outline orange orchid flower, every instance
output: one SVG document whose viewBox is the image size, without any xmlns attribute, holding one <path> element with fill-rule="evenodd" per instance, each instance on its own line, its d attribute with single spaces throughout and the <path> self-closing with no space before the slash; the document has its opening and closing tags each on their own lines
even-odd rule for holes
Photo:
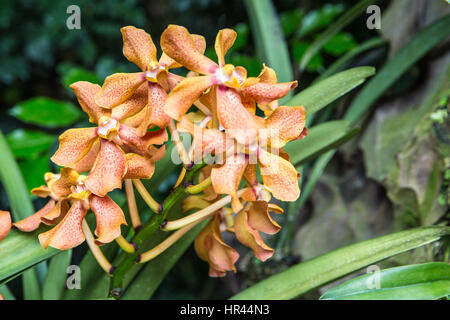
<svg viewBox="0 0 450 320">
<path fill-rule="evenodd" d="M 11 217 L 9 212 L 7 211 L 0 211 L 0 242 L 6 237 L 10 230 L 11 226 Z"/>
<path fill-rule="evenodd" d="M 52 199 L 39 211 L 27 218 L 13 224 L 16 227 L 22 231 L 30 232 L 37 229 L 41 222 L 51 225 L 56 225 L 55 227 L 39 235 L 39 240 L 44 248 L 50 246 L 62 250 L 73 248 L 83 242 L 85 238 L 81 228 L 81 224 L 89 208 L 93 211 L 96 217 L 97 225 L 95 233 L 98 237 L 95 242 L 100 245 L 111 242 L 121 234 L 120 225 L 127 225 L 123 212 L 120 208 L 110 197 L 106 196 L 100 197 L 91 192 L 86 185 L 87 176 L 78 174 L 75 170 L 68 168 L 62 168 L 60 174 L 46 173 L 47 186 L 43 186 L 33 190 L 33 193 L 44 196 L 46 191 Z"/>
<path fill-rule="evenodd" d="M 138 66 L 143 72 L 131 73 L 120 73 L 114 74 L 106 78 L 101 90 L 96 95 L 95 100 L 98 105 L 104 108 L 110 109 L 115 108 L 123 103 L 135 94 L 136 91 L 141 91 L 148 96 L 148 102 L 147 107 L 140 113 L 146 125 L 155 125 L 161 128 L 167 126 L 170 118 L 163 110 L 164 105 L 168 91 L 176 86 L 183 78 L 167 71 L 168 69 L 182 67 L 178 63 L 163 53 L 158 62 L 157 51 L 150 35 L 143 30 L 130 26 L 121 28 L 121 32 L 123 37 L 123 53 L 126 58 Z M 201 55 L 206 48 L 206 43 L 202 36 L 189 34 L 189 38 L 193 41 L 196 49 Z"/>
<path fill-rule="evenodd" d="M 94 100 L 95 94 L 100 91 L 100 86 L 82 80 L 71 85 L 83 109 L 89 116 L 91 122 L 98 124 L 98 127 L 69 129 L 59 137 L 60 147 L 53 156 L 52 161 L 59 165 L 72 168 L 79 172 L 91 170 L 85 183 L 91 192 L 99 196 L 105 196 L 109 191 L 121 187 L 122 181 L 130 167 L 136 168 L 140 167 L 149 174 L 141 178 L 150 178 L 153 173 L 154 162 L 164 156 L 165 148 L 156 148 L 154 144 L 161 145 L 169 138 L 164 128 L 157 131 L 150 131 L 140 136 L 138 130 L 121 122 L 129 113 L 122 111 L 118 117 L 116 111 L 122 108 L 132 110 L 134 105 L 140 105 L 139 98 L 131 98 L 121 106 L 116 107 L 112 110 L 99 107 Z"/>
<path fill-rule="evenodd" d="M 197 50 L 188 30 L 181 26 L 173 25 L 169 25 L 163 33 L 161 37 L 161 46 L 164 52 L 173 59 L 188 69 L 202 75 L 203 76 L 191 77 L 187 78 L 180 82 L 170 93 L 167 99 L 164 109 L 167 114 L 173 118 L 179 120 L 196 100 L 202 95 L 204 91 L 212 87 L 219 86 L 223 86 L 235 89 L 240 93 L 251 98 L 259 103 L 276 100 L 286 95 L 289 91 L 297 86 L 297 81 L 283 83 L 261 82 L 259 78 L 247 78 L 247 71 L 241 66 L 236 67 L 230 64 L 225 64 L 225 57 L 226 53 L 233 44 L 236 38 L 236 32 L 230 29 L 224 29 L 220 30 L 216 38 L 215 45 L 215 50 L 218 57 L 218 63 L 216 63 Z M 217 98 L 217 112 L 220 113 L 222 106 L 220 94 Z"/>
</svg>

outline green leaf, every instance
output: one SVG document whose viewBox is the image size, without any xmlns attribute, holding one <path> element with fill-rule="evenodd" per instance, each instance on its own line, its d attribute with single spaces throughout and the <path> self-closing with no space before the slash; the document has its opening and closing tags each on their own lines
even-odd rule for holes
<svg viewBox="0 0 450 320">
<path fill-rule="evenodd" d="M 309 116 L 318 111 L 343 95 L 350 91 L 364 82 L 366 78 L 372 76 L 375 72 L 375 68 L 371 67 L 357 67 L 341 72 L 319 82 L 303 90 L 290 99 L 285 105 L 292 106 L 302 105 L 306 108 L 307 116 Z"/>
<path fill-rule="evenodd" d="M 303 9 L 299 8 L 293 10 L 292 11 L 284 12 L 280 15 L 280 22 L 283 32 L 283 34 L 287 37 L 294 33 L 297 29 L 303 17 L 304 13 Z"/>
<path fill-rule="evenodd" d="M 41 131 L 29 130 L 20 128 L 13 131 L 6 136 L 6 139 L 12 151 L 14 156 L 18 158 L 35 158 L 39 154 L 44 151 L 48 150 L 55 141 L 57 137 L 55 135 L 49 134 Z"/>
<path fill-rule="evenodd" d="M 332 37 L 323 47 L 324 51 L 334 56 L 339 56 L 352 49 L 356 46 L 356 42 L 351 34 L 347 33 L 343 33 L 339 32 Z"/>
<path fill-rule="evenodd" d="M 329 290 L 319 298 L 323 300 L 327 299 L 336 300 L 350 299 L 379 300 L 425 300 L 438 299 L 450 294 L 450 265 L 443 262 L 433 262 L 429 263 L 419 264 L 391 268 L 377 272 L 364 275 L 348 281 Z"/>
<path fill-rule="evenodd" d="M 19 166 L 22 173 L 25 178 L 27 188 L 30 192 L 34 188 L 42 185 L 44 180 L 43 179 L 45 173 L 50 171 L 49 159 L 47 155 L 33 159 L 27 159 L 19 162 Z"/>
<path fill-rule="evenodd" d="M 92 83 L 101 84 L 101 81 L 97 74 L 93 72 L 87 70 L 83 68 L 77 67 L 72 67 L 68 69 L 68 70 L 63 76 L 61 80 L 63 85 L 71 91 L 70 85 L 78 81 L 87 81 Z"/>
<path fill-rule="evenodd" d="M 0 259 L 0 284 L 4 283 L 5 280 L 19 275 L 24 271 L 33 266 L 51 257 L 60 252 L 59 250 L 51 248 L 44 249 L 39 242 L 38 238 L 38 234 L 48 230 L 48 227 L 43 227 L 31 233 L 26 233 L 19 231 L 16 229 L 12 229 L 6 238 L 1 242 Z M 24 285 L 26 285 L 27 281 L 24 281 Z"/>
<path fill-rule="evenodd" d="M 241 292 L 230 299 L 251 300 L 256 299 L 260 300 L 291 299 L 296 297 L 314 288 L 318 287 L 364 267 L 392 256 L 424 245 L 438 240 L 442 237 L 450 234 L 450 228 L 443 226 L 433 226 L 407 230 L 365 241 L 341 248 L 296 265 L 282 272 L 272 276 Z"/>
<path fill-rule="evenodd" d="M 72 250 L 70 249 L 61 252 L 61 253 L 53 257 L 50 261 L 48 270 L 46 278 L 43 287 L 42 292 L 42 296 L 44 300 L 58 300 L 61 298 L 64 288 L 66 284 L 67 274 L 67 268 L 70 264 L 72 255 Z"/>
<path fill-rule="evenodd" d="M 83 114 L 80 108 L 77 108 L 73 103 L 69 102 L 55 100 L 47 97 L 37 97 L 24 101 L 23 101 L 14 106 L 8 113 L 26 123 L 37 125 L 48 128 L 58 128 L 68 126 L 72 124 L 81 118 Z"/>
<path fill-rule="evenodd" d="M 168 249 L 156 258 L 148 262 L 131 284 L 122 299 L 129 300 L 146 300 L 150 299 L 166 275 L 192 243 L 197 235 L 205 225 L 206 221 L 200 224 L 191 230 Z"/>
<path fill-rule="evenodd" d="M 447 15 L 423 29 L 401 49 L 398 52 L 389 62 L 385 64 L 376 77 L 372 79 L 368 83 L 353 101 L 346 113 L 345 118 L 354 124 L 378 98 L 393 84 L 400 78 L 402 74 L 406 71 L 427 52 L 450 34 L 450 15 Z"/>
<path fill-rule="evenodd" d="M 364 0 L 358 3 L 339 18 L 336 22 L 329 26 L 327 30 L 320 35 L 311 45 L 305 53 L 299 65 L 300 69 L 305 69 L 312 57 L 339 31 L 350 23 L 366 10 L 369 5 L 377 1 L 378 0 Z"/>
<path fill-rule="evenodd" d="M 358 128 L 351 130 L 348 122 L 344 120 L 336 120 L 334 121 L 325 122 L 310 129 L 307 136 L 303 139 L 289 142 L 284 149 L 290 155 L 290 161 L 294 166 L 298 166 L 319 155 L 344 143 L 353 137 L 359 132 Z M 331 131 L 334 134 L 330 134 Z"/>
<path fill-rule="evenodd" d="M 27 191 L 24 180 L 20 172 L 19 168 L 5 139 L 0 130 L 0 148 L 2 155 L 0 158 L 0 180 L 8 196 L 9 204 L 12 212 L 13 220 L 16 221 L 23 219 L 33 214 L 34 210 Z M 33 263 L 15 261 L 16 258 L 2 259 L 3 255 L 10 250 L 4 247 L 0 252 L 0 281 L 10 276 L 15 273 L 8 274 L 11 270 L 11 266 L 13 266 L 12 272 L 16 272 L 21 271 L 36 263 L 30 252 L 26 253 L 26 258 L 30 259 Z M 39 282 L 35 270 L 30 270 L 24 273 L 23 282 L 24 297 L 28 299 L 40 299 L 40 293 Z M 2 246 L 6 246 L 7 240 L 15 230 L 12 230 L 7 238 L 2 241 Z M 38 241 L 35 234 L 34 242 L 38 242 L 38 247 L 43 250 Z M 45 273 L 45 266 L 40 266 L 42 272 Z M 16 264 L 19 266 L 17 270 L 13 268 Z M 21 246 L 19 250 L 26 250 Z M 5 270 L 1 266 L 5 264 Z M 14 259 L 15 263 L 11 263 Z M 52 252 L 50 249 L 48 252 Z M 25 261 L 30 261 L 25 259 Z"/>
<path fill-rule="evenodd" d="M 309 12 L 302 21 L 301 26 L 297 33 L 298 38 L 306 36 L 327 26 L 332 23 L 336 16 L 337 16 L 344 11 L 344 5 L 340 4 L 327 4 L 322 7 L 318 9 Z"/>
<path fill-rule="evenodd" d="M 294 58 L 297 62 L 300 62 L 304 54 L 307 50 L 310 45 L 310 43 L 305 41 L 294 41 L 292 44 L 292 54 Z M 311 58 L 306 67 L 307 71 L 312 72 L 319 71 L 324 68 L 323 67 L 323 62 L 322 55 L 318 52 Z"/>
<path fill-rule="evenodd" d="M 8 286 L 4 285 L 2 286 L 0 286 L 0 293 L 6 301 L 7 300 L 15 300 L 15 298 L 13 294 L 9 289 Z"/>
<path fill-rule="evenodd" d="M 257 52 L 260 59 L 277 72 L 279 82 L 284 82 L 291 81 L 293 77 L 291 65 L 287 46 L 281 28 L 280 23 L 274 8 L 270 0 L 245 0 L 245 3 L 249 17 L 252 34 L 254 39 Z"/>
</svg>

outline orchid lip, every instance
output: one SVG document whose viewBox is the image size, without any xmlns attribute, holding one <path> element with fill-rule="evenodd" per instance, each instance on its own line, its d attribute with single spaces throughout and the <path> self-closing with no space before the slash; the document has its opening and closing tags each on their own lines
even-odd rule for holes
<svg viewBox="0 0 450 320">
<path fill-rule="evenodd" d="M 166 67 L 162 65 L 155 65 L 157 66 L 152 66 L 150 69 L 145 72 L 145 76 L 147 80 L 153 82 L 157 82 L 157 77 L 160 72 L 166 71 Z"/>
<path fill-rule="evenodd" d="M 111 138 L 111 134 L 114 133 L 118 132 L 119 126 L 120 125 L 118 121 L 114 119 L 106 117 L 102 117 L 99 122 L 99 125 L 97 131 L 98 135 L 102 138 L 110 140 L 109 139 Z"/>
</svg>

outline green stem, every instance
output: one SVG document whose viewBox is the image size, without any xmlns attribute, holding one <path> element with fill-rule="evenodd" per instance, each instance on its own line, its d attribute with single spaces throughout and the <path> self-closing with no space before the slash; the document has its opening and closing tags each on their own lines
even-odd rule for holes
<svg viewBox="0 0 450 320">
<path fill-rule="evenodd" d="M 150 220 L 142 227 L 134 237 L 133 241 L 137 246 L 139 248 L 145 240 L 149 236 L 160 228 L 161 224 L 165 221 L 170 209 L 186 194 L 184 187 L 186 183 L 192 183 L 195 173 L 206 165 L 202 163 L 194 166 L 191 170 L 187 172 L 181 184 L 173 190 L 163 202 L 163 211 L 159 214 L 154 214 Z M 138 252 L 135 252 L 126 256 L 116 268 L 112 274 L 110 285 L 110 297 L 118 299 L 121 295 L 123 291 L 122 285 L 124 277 L 131 267 L 132 268 L 135 264 L 139 256 Z"/>
</svg>

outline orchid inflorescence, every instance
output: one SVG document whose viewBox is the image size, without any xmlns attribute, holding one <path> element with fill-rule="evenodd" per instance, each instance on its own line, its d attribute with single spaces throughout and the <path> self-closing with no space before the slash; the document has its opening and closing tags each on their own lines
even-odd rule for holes
<svg viewBox="0 0 450 320">
<path fill-rule="evenodd" d="M 0 211 L 0 240 L 7 234 L 11 225 L 25 232 L 34 231 L 43 223 L 54 227 L 40 234 L 38 239 L 45 249 L 49 246 L 62 250 L 73 248 L 86 240 L 94 255 L 108 274 L 114 270 L 97 246 L 116 240 L 125 252 L 136 253 L 138 246 L 122 237 L 121 226 L 127 224 L 123 211 L 107 194 L 125 184 L 131 222 L 136 231 L 142 226 L 135 201 L 134 190 L 138 192 L 156 215 L 163 214 L 165 208 L 151 197 L 141 180 L 151 178 L 155 171 L 155 164 L 165 156 L 168 130 L 184 166 L 175 188 L 182 188 L 187 197 L 183 200 L 183 212 L 196 211 L 174 221 L 163 221 L 159 228 L 166 231 L 178 230 L 155 248 L 139 255 L 138 262 L 146 262 L 166 249 L 194 226 L 205 220 L 210 219 L 195 239 L 195 249 L 199 257 L 210 264 L 210 276 L 221 277 L 234 268 L 240 254 L 223 241 L 222 235 L 225 231 L 234 233 L 238 241 L 253 250 L 255 257 L 263 261 L 271 257 L 275 251 L 262 240 L 260 233 L 273 234 L 282 228 L 271 218 L 269 212 L 282 213 L 283 209 L 270 202 L 272 197 L 282 201 L 295 201 L 300 193 L 298 182 L 299 174 L 282 148 L 289 141 L 303 138 L 308 133 L 305 124 L 305 109 L 301 106 L 281 106 L 277 101 L 297 86 L 297 81 L 278 83 L 275 71 L 265 65 L 258 77 L 247 77 L 246 68 L 225 63 L 225 55 L 236 39 L 236 33 L 230 29 L 219 30 L 214 46 L 218 59 L 217 63 L 204 55 L 206 44 L 202 36 L 192 34 L 183 26 L 169 25 L 161 37 L 162 56 L 157 60 L 157 51 L 150 35 L 143 30 L 130 26 L 122 28 L 124 56 L 142 70 L 135 73 L 116 73 L 106 78 L 102 87 L 82 80 L 71 85 L 81 107 L 86 112 L 93 127 L 69 129 L 59 137 L 59 148 L 51 158 L 54 163 L 62 167 L 58 174 L 50 173 L 45 174 L 45 185 L 32 190 L 33 195 L 50 199 L 43 208 L 24 220 L 12 223 L 8 212 Z M 96 215 L 95 239 L 84 219 L 90 209 Z M 188 152 L 181 142 L 180 132 L 189 134 L 194 142 Z M 187 173 L 197 167 L 197 184 L 186 180 Z M 183 67 L 189 70 L 187 77 L 176 75 L 168 70 Z M 208 154 L 214 161 L 205 163 Z"/>
</svg>

